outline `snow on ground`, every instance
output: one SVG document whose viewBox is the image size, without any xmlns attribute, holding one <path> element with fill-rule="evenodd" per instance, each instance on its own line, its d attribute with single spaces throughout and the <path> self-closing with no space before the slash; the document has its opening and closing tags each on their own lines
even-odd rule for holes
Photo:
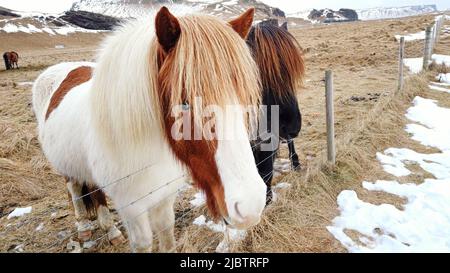
<svg viewBox="0 0 450 273">
<path fill-rule="evenodd" d="M 199 192 L 195 194 L 194 199 L 190 201 L 190 203 L 194 208 L 200 207 L 206 204 L 206 197 L 204 193 L 203 192 Z"/>
<path fill-rule="evenodd" d="M 440 82 L 443 83 L 445 83 L 450 84 L 450 73 L 444 74 L 442 73 L 438 75 L 436 79 Z"/>
<path fill-rule="evenodd" d="M 445 92 L 450 93 L 450 89 L 438 86 L 433 85 L 429 85 L 429 88 L 435 91 Z"/>
<path fill-rule="evenodd" d="M 36 227 L 35 231 L 42 231 L 44 227 L 44 223 L 41 223 Z"/>
<path fill-rule="evenodd" d="M 409 70 L 413 73 L 417 74 L 421 72 L 422 71 L 423 63 L 423 59 L 422 57 L 420 58 L 405 58 L 404 61 L 404 65 L 408 67 Z M 432 56 L 432 60 L 438 64 L 442 64 L 446 66 L 450 66 L 450 56 L 448 55 L 433 54 Z"/>
<path fill-rule="evenodd" d="M 19 82 L 18 85 L 21 86 L 33 85 L 35 83 L 33 82 Z"/>
<path fill-rule="evenodd" d="M 405 58 L 404 60 L 404 64 L 412 73 L 417 74 L 421 72 L 422 71 L 423 63 L 423 58 Z"/>
<path fill-rule="evenodd" d="M 12 212 L 8 215 L 7 219 L 10 219 L 16 217 L 22 217 L 23 215 L 31 213 L 32 209 L 32 207 L 27 207 L 23 208 L 17 208 Z"/>
<path fill-rule="evenodd" d="M 397 41 L 400 41 L 400 38 L 403 37 L 405 38 L 405 42 L 408 42 L 418 40 L 424 40 L 425 38 L 425 31 L 423 31 L 416 33 L 412 34 L 400 35 L 395 35 L 395 39 L 396 37 Z"/>
<path fill-rule="evenodd" d="M 370 192 L 379 191 L 389 193 L 406 199 L 406 203 L 401 210 L 390 204 L 375 205 L 360 200 L 355 191 L 343 191 L 338 197 L 338 203 L 341 213 L 327 229 L 338 240 L 351 252 L 450 252 L 450 124 L 447 119 L 450 115 L 450 109 L 439 107 L 437 101 L 416 97 L 411 108 L 407 112 L 406 117 L 417 124 L 409 124 L 405 130 L 411 134 L 413 139 L 420 142 L 424 145 L 440 149 L 442 153 L 432 154 L 422 154 L 409 149 L 399 149 L 391 148 L 382 153 L 376 154 L 385 171 L 397 177 L 407 176 L 413 173 L 407 168 L 407 164 L 415 163 L 434 176 L 434 179 L 427 179 L 420 185 L 412 183 L 402 184 L 396 181 L 363 182 L 363 187 Z M 351 239 L 346 232 L 350 230 L 358 232 L 358 239 Z"/>
<path fill-rule="evenodd" d="M 51 27 L 46 26 L 39 28 L 32 24 L 28 24 L 25 26 L 20 24 L 15 24 L 8 22 L 2 27 L 0 27 L 0 31 L 3 31 L 9 33 L 16 33 L 21 32 L 29 34 L 37 33 L 41 33 L 45 32 L 51 35 L 59 34 L 60 35 L 67 35 L 78 32 L 85 33 L 93 33 L 108 32 L 104 30 L 91 30 L 73 26 L 72 25 L 68 25 L 60 27 L 55 27 L 49 28 Z"/>
</svg>

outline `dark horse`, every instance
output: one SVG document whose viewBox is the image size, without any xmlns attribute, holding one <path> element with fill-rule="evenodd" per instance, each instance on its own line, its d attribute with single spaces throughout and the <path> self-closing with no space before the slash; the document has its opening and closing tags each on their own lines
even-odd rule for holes
<svg viewBox="0 0 450 273">
<path fill-rule="evenodd" d="M 9 56 L 8 53 L 4 53 L 3 56 L 4 61 L 6 70 L 10 70 L 11 69 L 11 65 L 9 60 Z"/>
<path fill-rule="evenodd" d="M 303 57 L 303 50 L 297 41 L 287 30 L 287 25 L 280 26 L 270 23 L 261 23 L 252 28 L 247 39 L 247 43 L 251 49 L 255 60 L 259 68 L 262 86 L 262 104 L 267 106 L 267 112 L 261 116 L 260 121 L 267 122 L 267 130 L 271 138 L 275 137 L 288 143 L 290 158 L 294 169 L 300 169 L 300 164 L 299 159 L 296 153 L 293 139 L 299 135 L 302 123 L 302 119 L 297 99 L 296 92 L 302 83 L 305 72 L 305 67 Z M 267 186 L 267 203 L 270 203 L 272 199 L 272 191 L 271 186 L 273 175 L 273 168 L 277 153 L 279 149 L 278 145 L 274 146 L 269 150 L 261 148 L 261 144 L 271 142 L 271 139 L 260 139 L 254 149 L 254 156 L 260 174 Z M 278 129 L 279 135 L 276 135 L 272 130 L 271 106 L 279 106 L 279 116 Z"/>
<path fill-rule="evenodd" d="M 3 54 L 3 58 L 5 63 L 6 70 L 14 69 L 14 64 L 18 70 L 18 67 L 19 69 L 18 62 L 19 57 L 18 53 L 11 51 L 13 52 L 7 52 Z"/>
</svg>

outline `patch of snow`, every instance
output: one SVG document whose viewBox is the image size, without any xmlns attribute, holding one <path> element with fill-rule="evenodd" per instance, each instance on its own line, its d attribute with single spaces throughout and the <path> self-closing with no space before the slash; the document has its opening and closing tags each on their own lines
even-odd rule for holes
<svg viewBox="0 0 450 273">
<path fill-rule="evenodd" d="M 432 57 L 433 61 L 441 65 L 441 64 L 446 66 L 450 66 L 450 56 L 448 55 L 437 54 L 433 54 Z"/>
<path fill-rule="evenodd" d="M 27 26 L 29 31 L 32 33 L 41 33 L 44 31 L 40 29 L 39 29 L 35 26 L 31 24 L 28 24 Z"/>
<path fill-rule="evenodd" d="M 194 199 L 190 201 L 190 204 L 194 207 L 199 207 L 203 206 L 206 202 L 206 197 L 204 193 L 202 192 L 197 192 L 194 197 Z"/>
<path fill-rule="evenodd" d="M 16 246 L 15 246 L 13 250 L 14 253 L 23 253 L 24 251 L 23 246 L 24 248 L 24 244 L 20 244 Z"/>
<path fill-rule="evenodd" d="M 2 30 L 8 33 L 14 33 L 19 31 L 18 25 L 17 27 L 16 25 L 9 23 L 7 23 L 4 27 L 0 29 L 1 30 Z"/>
<path fill-rule="evenodd" d="M 206 217 L 203 215 L 201 215 L 194 220 L 193 224 L 199 226 L 205 226 L 214 232 L 224 232 L 226 229 L 226 227 L 224 223 L 218 223 L 220 224 L 215 223 L 212 221 L 207 221 Z"/>
<path fill-rule="evenodd" d="M 423 67 L 423 59 L 422 57 L 420 58 L 408 58 L 404 59 L 404 65 L 408 67 L 408 68 L 412 73 L 417 74 L 421 72 Z M 432 60 L 438 64 L 448 66 L 450 66 L 450 56 L 446 55 L 434 54 L 432 56 Z"/>
<path fill-rule="evenodd" d="M 383 156 L 396 163 L 396 168 L 399 170 L 393 171 L 390 169 L 385 167 L 386 161 L 382 161 L 383 166 L 386 172 L 390 173 L 397 177 L 400 177 L 410 175 L 411 173 L 405 166 L 404 162 L 410 163 L 415 163 L 419 164 L 422 169 L 434 175 L 436 178 L 441 179 L 447 178 L 448 174 L 450 174 L 450 153 L 445 152 L 436 154 L 426 154 L 418 153 L 412 150 L 403 148 L 405 149 L 390 148 L 385 151 Z"/>
<path fill-rule="evenodd" d="M 13 212 L 12 212 L 8 215 L 7 219 L 10 219 L 16 217 L 21 217 L 27 214 L 31 213 L 32 209 L 31 205 L 30 207 L 20 208 L 15 208 Z"/>
<path fill-rule="evenodd" d="M 19 82 L 18 85 L 21 86 L 33 85 L 35 83 L 33 82 Z"/>
<path fill-rule="evenodd" d="M 438 75 L 436 79 L 440 82 L 443 83 L 445 83 L 450 84 L 450 73 L 444 74 L 442 73 Z"/>
<path fill-rule="evenodd" d="M 450 115 L 450 109 L 439 107 L 437 101 L 416 97 L 406 115 L 408 119 L 421 124 L 409 124 L 406 129 L 416 141 L 428 146 L 440 149 L 442 153 L 432 154 L 426 154 L 418 153 L 409 149 L 387 149 L 384 154 L 379 153 L 377 156 L 387 172 L 399 176 L 407 175 L 410 171 L 405 168 L 404 163 L 409 162 L 416 162 L 426 171 L 432 174 L 437 179 L 426 179 L 422 184 L 418 185 L 411 183 L 402 184 L 396 181 L 363 182 L 363 187 L 369 191 L 379 191 L 389 193 L 406 199 L 407 203 L 401 210 L 390 204 L 376 205 L 359 200 L 356 191 L 343 191 L 338 197 L 338 203 L 341 214 L 333 220 L 332 226 L 327 227 L 328 231 L 351 252 L 450 252 L 450 124 L 447 119 Z M 358 231 L 357 239 L 353 239 L 345 233 L 349 230 Z"/>
<path fill-rule="evenodd" d="M 66 47 L 63 45 L 57 45 L 56 44 L 55 49 L 63 49 Z"/>
<path fill-rule="evenodd" d="M 216 248 L 216 252 L 220 253 L 224 253 L 229 252 L 230 244 L 238 242 L 244 240 L 247 234 L 246 231 L 242 230 L 233 229 L 228 227 L 222 222 L 218 224 L 211 221 L 207 221 L 207 219 L 203 214 L 194 220 L 192 224 L 199 226 L 204 226 L 214 232 L 219 233 L 224 233 L 224 238 L 219 244 Z"/>
<path fill-rule="evenodd" d="M 235 229 L 227 228 L 225 232 L 224 233 L 224 238 L 219 244 L 216 248 L 215 252 L 218 253 L 229 253 L 230 251 L 230 246 L 231 244 L 243 241 L 246 237 L 248 233 L 244 230 L 239 230 Z"/>
<path fill-rule="evenodd" d="M 277 189 L 286 189 L 292 186 L 291 185 L 290 183 L 286 183 L 282 182 L 284 183 L 279 183 L 272 188 Z"/>
<path fill-rule="evenodd" d="M 448 121 L 448 117 L 450 117 L 450 109 L 441 107 L 438 106 L 434 100 L 425 99 L 420 97 L 416 97 L 413 102 L 414 106 L 409 109 L 406 115 L 408 119 L 421 124 L 409 124 L 405 130 L 412 135 L 412 139 L 417 141 L 424 145 L 436 148 L 442 151 L 450 150 L 450 124 Z"/>
<path fill-rule="evenodd" d="M 404 60 L 404 64 L 412 73 L 417 74 L 421 72 L 423 68 L 423 58 L 405 58 Z"/>
<path fill-rule="evenodd" d="M 44 227 L 44 223 L 41 223 L 36 227 L 35 231 L 42 231 Z"/>
<path fill-rule="evenodd" d="M 435 91 L 450 93 L 450 89 L 449 89 L 442 87 L 431 85 L 429 85 L 429 88 Z"/>
<path fill-rule="evenodd" d="M 408 42 L 418 40 L 424 40 L 425 38 L 425 31 L 423 31 L 418 33 L 403 35 L 395 35 L 395 37 L 399 42 L 400 40 L 400 38 L 403 37 L 405 38 L 405 42 Z"/>
<path fill-rule="evenodd" d="M 383 167 L 384 171 L 397 177 L 407 176 L 411 174 L 411 173 L 405 166 L 401 160 L 393 156 L 389 156 L 381 153 L 377 153 L 377 158 L 381 163 Z"/>
<path fill-rule="evenodd" d="M 66 35 L 78 32 L 85 33 L 95 33 L 108 32 L 104 30 L 92 30 L 86 29 L 79 27 L 75 27 L 71 25 L 68 25 L 60 27 L 51 28 L 47 26 L 40 28 L 36 27 L 36 26 L 31 24 L 27 24 L 27 26 L 20 25 L 16 25 L 11 23 L 7 23 L 2 27 L 0 27 L 0 31 L 4 31 L 8 33 L 14 33 L 21 32 L 29 34 L 38 33 L 42 33 L 44 32 L 53 35 L 57 34 L 62 35 Z"/>
<path fill-rule="evenodd" d="M 43 31 L 51 35 L 55 35 L 55 33 L 52 29 L 48 27 L 46 27 L 42 28 Z"/>
</svg>

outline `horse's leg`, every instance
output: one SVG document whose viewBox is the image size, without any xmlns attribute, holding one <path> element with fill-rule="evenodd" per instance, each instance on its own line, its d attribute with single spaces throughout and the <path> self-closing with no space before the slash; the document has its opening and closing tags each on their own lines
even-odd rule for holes
<svg viewBox="0 0 450 273">
<path fill-rule="evenodd" d="M 267 191 L 266 202 L 267 205 L 271 203 L 273 197 L 272 186 L 272 182 L 274 169 L 273 168 L 276 156 L 276 151 L 258 151 L 257 159 L 258 170 L 261 177 L 264 181 L 267 187 Z"/>
<path fill-rule="evenodd" d="M 289 139 L 288 142 L 289 154 L 292 164 L 294 170 L 297 170 L 301 169 L 301 164 L 300 166 L 299 158 L 295 150 L 295 146 L 294 141 L 293 139 Z"/>
<path fill-rule="evenodd" d="M 165 253 L 170 252 L 175 252 L 176 250 L 174 233 L 175 217 L 174 210 L 174 206 L 175 198 L 169 198 L 157 207 L 153 208 L 150 212 L 150 220 L 154 233 L 158 236 L 159 242 L 159 252 Z"/>
<path fill-rule="evenodd" d="M 115 225 L 113 216 L 110 211 L 108 207 L 106 197 L 104 192 L 95 187 L 90 187 L 90 192 L 92 192 L 91 197 L 97 212 L 97 217 L 98 223 L 101 229 L 106 232 L 108 236 L 108 240 L 114 245 L 118 245 L 124 242 L 125 240 L 120 230 Z"/>
<path fill-rule="evenodd" d="M 85 205 L 82 198 L 78 199 L 83 195 L 82 191 L 83 185 L 77 181 L 66 177 L 67 187 L 72 201 L 75 214 L 75 217 L 77 221 L 78 238 L 83 241 L 89 241 L 92 235 L 92 231 L 93 227 L 91 222 L 89 219 L 89 214 L 88 210 Z"/>
<path fill-rule="evenodd" d="M 152 230 L 150 224 L 148 212 L 145 209 L 145 207 L 139 206 L 131 206 L 125 209 L 124 209 L 119 212 L 122 219 L 126 226 L 131 247 L 132 251 L 135 253 L 148 253 L 152 252 L 153 235 Z M 122 207 L 128 205 L 118 203 L 118 206 Z"/>
</svg>

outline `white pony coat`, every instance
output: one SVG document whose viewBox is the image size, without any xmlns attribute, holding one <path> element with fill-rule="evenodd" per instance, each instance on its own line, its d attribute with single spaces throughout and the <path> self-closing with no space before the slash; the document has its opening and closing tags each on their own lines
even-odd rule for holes
<svg viewBox="0 0 450 273">
<path fill-rule="evenodd" d="M 174 196 L 187 180 L 187 170 L 176 160 L 162 131 L 158 111 L 152 108 L 156 104 L 150 94 L 142 90 L 151 90 L 155 85 L 148 73 L 153 69 L 150 54 L 151 44 L 155 37 L 155 32 L 152 19 L 147 18 L 127 25 L 106 40 L 97 64 L 89 63 L 63 63 L 50 67 L 37 79 L 33 87 L 33 107 L 38 121 L 39 137 L 44 153 L 54 168 L 62 175 L 82 181 L 94 183 L 111 197 L 117 210 L 125 221 L 133 220 L 166 199 L 173 204 Z M 222 130 L 226 132 L 236 130 L 238 140 L 220 140 L 215 157 L 224 188 L 229 215 L 233 219 L 243 219 L 242 215 L 253 215 L 249 222 L 258 221 L 265 204 L 266 187 L 258 173 L 248 139 L 243 115 L 236 116 L 234 112 L 225 112 Z M 95 67 L 92 79 L 72 89 L 45 121 L 45 116 L 51 97 L 69 73 L 80 66 L 88 66 Z M 131 243 L 139 244 L 138 249 L 149 249 L 146 241 L 151 240 L 152 234 L 144 226 L 131 227 Z M 130 124 L 136 125 L 142 134 L 137 138 L 129 128 Z M 101 108 L 107 117 L 99 117 L 97 109 Z M 113 107 L 120 104 L 127 104 L 135 107 Z M 97 105 L 92 101 L 103 101 L 99 97 L 108 102 Z M 103 95 L 99 95 L 98 90 L 103 91 Z"/>
<path fill-rule="evenodd" d="M 120 199 L 114 199 L 118 208 L 125 206 L 133 201 L 138 197 L 142 197 L 176 178 L 180 182 L 174 182 L 169 186 L 158 190 L 157 198 L 152 197 L 152 206 L 177 190 L 187 178 L 180 178 L 185 174 L 185 170 L 174 158 L 167 143 L 163 139 L 160 134 L 159 126 L 155 122 L 154 136 L 150 138 L 148 144 L 140 146 L 138 150 L 122 150 L 121 158 L 111 158 L 105 155 L 110 153 L 104 150 L 104 143 L 100 143 L 90 118 L 90 95 L 93 79 L 74 88 L 66 95 L 58 107 L 52 112 L 46 122 L 45 117 L 51 96 L 70 72 L 78 67 L 85 66 L 95 67 L 94 63 L 63 63 L 50 67 L 38 78 L 33 89 L 33 106 L 38 120 L 39 136 L 43 151 L 52 165 L 57 171 L 66 176 L 82 181 L 94 182 L 109 195 L 119 192 L 123 193 Z M 128 179 L 112 184 L 111 183 L 136 171 L 148 167 L 148 168 Z M 150 176 L 153 183 L 140 183 L 136 181 Z M 36 92 L 36 90 L 44 90 L 47 92 Z"/>
<path fill-rule="evenodd" d="M 162 135 L 158 122 L 152 122 L 153 127 L 148 129 L 149 134 L 146 143 L 140 143 L 136 145 L 124 144 L 114 155 L 102 141 L 102 137 L 91 120 L 93 110 L 91 105 L 92 87 L 96 81 L 115 79 L 114 84 L 110 83 L 111 92 L 130 92 L 130 99 L 149 101 L 150 97 L 140 98 L 135 90 L 141 88 L 149 88 L 150 80 L 148 76 L 150 44 L 154 36 L 154 27 L 149 18 L 145 24 L 141 21 L 129 24 L 105 41 L 103 53 L 100 55 L 98 64 L 84 62 L 72 63 L 62 63 L 51 67 L 38 77 L 33 87 L 33 107 L 38 121 L 39 137 L 44 153 L 54 168 L 61 174 L 82 181 L 94 182 L 110 196 L 114 196 L 120 192 L 120 198 L 113 198 L 117 209 L 121 208 L 159 188 L 158 194 L 150 194 L 146 200 L 142 200 L 133 205 L 134 211 L 143 211 L 149 206 L 153 206 L 170 195 L 174 194 L 183 184 L 187 179 L 183 176 L 187 172 L 174 157 Z M 51 97 L 70 72 L 81 66 L 89 66 L 94 67 L 94 73 L 91 80 L 72 89 L 64 98 L 58 107 L 54 110 L 45 122 L 45 116 Z M 153 166 L 125 180 L 109 185 L 115 181 L 141 169 L 146 168 L 149 164 Z M 127 50 L 129 54 L 117 54 L 116 50 Z M 96 66 L 102 67 L 102 74 L 97 73 Z M 166 187 L 161 187 L 175 179 L 177 180 Z M 146 111 L 152 111 L 150 101 Z M 123 113 L 125 119 L 130 118 L 128 113 Z M 151 181 L 141 181 L 151 177 Z M 117 69 L 121 67 L 127 67 L 130 69 Z M 137 210 L 140 204 L 146 204 Z M 143 75 L 142 79 L 135 75 Z M 131 79 L 137 79 L 134 83 Z M 153 112 L 149 114 L 155 116 Z M 134 48 L 130 49 L 131 44 Z"/>
</svg>

